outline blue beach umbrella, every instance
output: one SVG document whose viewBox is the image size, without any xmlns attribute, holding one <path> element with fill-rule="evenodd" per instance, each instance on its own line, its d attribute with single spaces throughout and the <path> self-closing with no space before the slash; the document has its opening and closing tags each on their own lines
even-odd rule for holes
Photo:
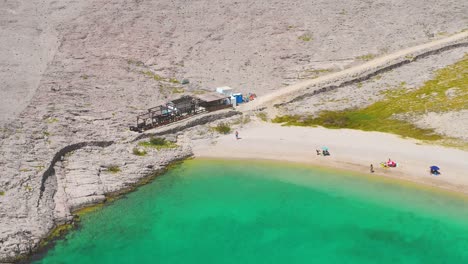
<svg viewBox="0 0 468 264">
<path fill-rule="evenodd" d="M 437 166 L 431 166 L 430 169 L 433 170 L 439 170 L 441 169 Z"/>
<path fill-rule="evenodd" d="M 328 151 L 328 147 L 324 147 L 326 146 L 322 147 L 322 150 L 327 151 Z"/>
</svg>

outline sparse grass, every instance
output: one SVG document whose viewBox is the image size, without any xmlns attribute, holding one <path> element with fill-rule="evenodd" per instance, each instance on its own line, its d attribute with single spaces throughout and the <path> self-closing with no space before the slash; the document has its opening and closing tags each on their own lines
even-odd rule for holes
<svg viewBox="0 0 468 264">
<path fill-rule="evenodd" d="M 52 118 L 50 117 L 46 119 L 46 122 L 50 124 L 55 123 L 59 121 L 57 118 Z"/>
<path fill-rule="evenodd" d="M 36 171 L 40 171 L 44 169 L 46 167 L 43 165 L 37 165 L 32 167 L 36 168 Z"/>
<path fill-rule="evenodd" d="M 159 81 L 164 80 L 164 78 L 157 74 L 150 71 L 143 71 L 145 72 L 141 72 L 144 74 L 154 79 L 154 80 Z"/>
<path fill-rule="evenodd" d="M 25 190 L 29 192 L 32 191 L 32 187 L 28 185 L 27 185 L 23 187 L 25 188 Z"/>
<path fill-rule="evenodd" d="M 432 80 L 425 82 L 423 86 L 415 90 L 406 90 L 404 82 L 400 83 L 400 88 L 385 92 L 385 98 L 365 108 L 359 109 L 350 109 L 342 111 L 323 111 L 317 117 L 307 116 L 289 115 L 277 117 L 271 121 L 278 123 L 284 123 L 285 125 L 306 126 L 314 126 L 319 125 L 330 128 L 345 128 L 358 129 L 368 131 L 377 131 L 394 133 L 402 136 L 431 141 L 443 139 L 441 135 L 437 134 L 431 129 L 422 129 L 406 121 L 395 119 L 395 115 L 403 115 L 407 114 L 413 116 L 421 115 L 427 112 L 439 112 L 456 111 L 468 109 L 468 89 L 461 87 L 467 87 L 468 81 L 468 54 L 462 60 L 450 66 L 436 72 L 436 77 Z M 447 96 L 446 91 L 453 88 L 458 88 L 454 95 Z"/>
<path fill-rule="evenodd" d="M 231 128 L 229 124 L 224 122 L 222 122 L 217 125 L 217 126 L 210 128 L 213 130 L 221 134 L 229 134 L 227 133 L 231 132 Z"/>
<path fill-rule="evenodd" d="M 141 150 L 135 147 L 132 151 L 134 155 L 139 156 L 144 156 L 148 153 L 144 150 Z"/>
<path fill-rule="evenodd" d="M 366 54 L 361 56 L 356 57 L 356 59 L 364 61 L 369 61 L 375 58 L 376 58 L 377 55 L 369 53 L 370 54 Z"/>
<path fill-rule="evenodd" d="M 128 62 L 127 63 L 130 65 L 143 66 L 144 64 L 143 62 L 135 60 L 130 59 L 126 61 Z"/>
<path fill-rule="evenodd" d="M 268 120 L 267 114 L 264 112 L 260 112 L 255 115 L 262 120 L 262 121 L 267 122 Z"/>
<path fill-rule="evenodd" d="M 85 80 L 86 80 L 90 77 L 88 75 L 84 74 L 85 75 L 81 75 L 81 78 Z"/>
<path fill-rule="evenodd" d="M 324 73 L 327 73 L 332 72 L 332 69 L 310 69 L 305 71 L 306 78 L 313 78 L 313 79 L 318 77 Z"/>
<path fill-rule="evenodd" d="M 4 191 L 0 191 L 0 196 L 4 196 L 5 194 L 5 192 Z"/>
<path fill-rule="evenodd" d="M 239 125 L 239 124 L 241 125 L 249 123 L 251 120 L 250 116 L 248 115 L 244 115 L 246 116 L 242 116 L 238 118 L 231 123 L 234 125 Z"/>
<path fill-rule="evenodd" d="M 186 91 L 182 88 L 173 87 L 171 92 L 174 94 L 183 93 Z"/>
<path fill-rule="evenodd" d="M 170 78 L 169 81 L 170 83 L 179 84 L 180 83 L 177 79 L 173 78 Z"/>
<path fill-rule="evenodd" d="M 207 93 L 207 91 L 203 90 L 196 90 L 192 92 L 194 93 L 192 94 L 198 95 Z"/>
<path fill-rule="evenodd" d="M 47 131 L 43 131 L 43 135 L 49 137 L 51 134 Z"/>
<path fill-rule="evenodd" d="M 312 70 L 308 70 L 306 71 L 313 74 L 317 74 L 331 72 L 332 70 L 330 69 L 310 69 Z"/>
<path fill-rule="evenodd" d="M 297 38 L 305 42 L 309 42 L 309 41 L 313 40 L 312 36 L 308 34 L 304 34 L 300 36 Z"/>
<path fill-rule="evenodd" d="M 178 147 L 176 143 L 169 141 L 163 138 L 151 137 L 149 141 L 141 142 L 137 144 L 144 147 L 150 147 L 158 149 L 158 150 L 163 149 L 177 148 Z"/>
<path fill-rule="evenodd" d="M 108 167 L 107 170 L 112 173 L 115 174 L 121 171 L 120 167 L 116 165 L 112 165 Z"/>
</svg>

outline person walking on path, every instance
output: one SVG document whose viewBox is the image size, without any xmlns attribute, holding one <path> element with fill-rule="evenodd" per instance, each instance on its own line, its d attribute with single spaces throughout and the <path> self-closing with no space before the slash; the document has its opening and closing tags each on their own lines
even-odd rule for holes
<svg viewBox="0 0 468 264">
<path fill-rule="evenodd" d="M 239 139 L 239 135 L 238 131 L 235 131 L 235 136 L 237 141 Z"/>
</svg>

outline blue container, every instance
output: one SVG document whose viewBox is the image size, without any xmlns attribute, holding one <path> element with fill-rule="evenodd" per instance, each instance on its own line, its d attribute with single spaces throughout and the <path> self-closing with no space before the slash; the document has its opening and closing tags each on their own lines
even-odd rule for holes
<svg viewBox="0 0 468 264">
<path fill-rule="evenodd" d="M 243 102 L 243 99 L 242 94 L 238 93 L 237 94 L 233 94 L 233 95 L 236 99 L 236 104 L 239 104 Z"/>
</svg>

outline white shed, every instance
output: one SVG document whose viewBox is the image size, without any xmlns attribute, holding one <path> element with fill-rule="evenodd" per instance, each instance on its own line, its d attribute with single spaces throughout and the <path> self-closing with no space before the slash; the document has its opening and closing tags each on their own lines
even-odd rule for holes
<svg viewBox="0 0 468 264">
<path fill-rule="evenodd" d="M 216 88 L 216 92 L 217 92 L 224 95 L 231 96 L 233 95 L 233 88 L 228 87 L 226 86 L 222 86 L 224 87 L 220 87 Z"/>
</svg>

